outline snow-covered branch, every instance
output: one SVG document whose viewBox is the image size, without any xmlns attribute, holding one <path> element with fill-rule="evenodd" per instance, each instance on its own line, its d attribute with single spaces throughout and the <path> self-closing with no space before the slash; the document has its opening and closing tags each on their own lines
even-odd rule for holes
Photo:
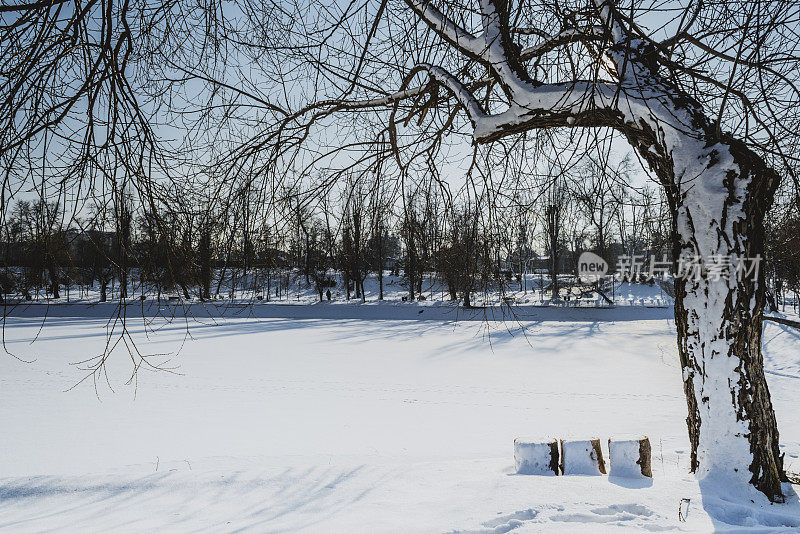
<svg viewBox="0 0 800 534">
<path fill-rule="evenodd" d="M 619 119 L 620 113 L 612 104 L 615 100 L 616 87 L 590 81 L 579 81 L 575 82 L 546 84 L 534 87 L 519 95 L 504 112 L 486 117 L 476 124 L 474 138 L 476 143 L 488 143 L 511 134 L 527 131 L 535 128 L 612 126 Z"/>
<path fill-rule="evenodd" d="M 494 0 L 481 0 L 482 19 L 484 30 L 484 36 L 486 47 L 485 58 L 499 79 L 499 83 L 503 86 L 507 93 L 516 94 L 528 91 L 531 87 L 527 74 L 519 62 L 519 58 L 512 46 L 507 26 L 507 20 L 502 20 L 504 13 L 507 19 L 507 13 L 498 9 Z"/>
<path fill-rule="evenodd" d="M 442 12 L 428 2 L 419 0 L 405 0 L 409 6 L 426 24 L 434 32 L 467 56 L 483 62 L 484 48 L 484 43 L 465 29 L 446 17 Z"/>
<path fill-rule="evenodd" d="M 460 104 L 465 110 L 470 120 L 474 126 L 487 117 L 474 95 L 454 76 L 441 67 L 424 64 L 420 64 L 414 67 L 407 77 L 407 80 L 414 76 L 417 72 L 426 71 L 432 79 L 452 92 Z"/>
</svg>

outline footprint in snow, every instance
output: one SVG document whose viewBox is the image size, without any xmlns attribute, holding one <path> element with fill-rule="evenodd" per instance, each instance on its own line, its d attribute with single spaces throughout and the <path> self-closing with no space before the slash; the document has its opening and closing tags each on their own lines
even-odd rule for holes
<svg viewBox="0 0 800 534">
<path fill-rule="evenodd" d="M 504 534 L 513 530 L 536 518 L 539 512 L 529 509 L 515 512 L 505 515 L 501 515 L 491 520 L 482 523 L 483 528 L 472 530 L 454 530 L 450 534 Z"/>
<path fill-rule="evenodd" d="M 675 527 L 655 523 L 660 517 L 646 506 L 634 503 L 628 504 L 617 504 L 589 509 L 589 513 L 582 512 L 574 513 L 565 513 L 553 515 L 548 519 L 552 521 L 578 523 L 590 523 L 623 524 L 639 520 L 640 522 L 636 524 L 637 528 L 648 531 L 659 531 L 671 529 Z"/>
</svg>

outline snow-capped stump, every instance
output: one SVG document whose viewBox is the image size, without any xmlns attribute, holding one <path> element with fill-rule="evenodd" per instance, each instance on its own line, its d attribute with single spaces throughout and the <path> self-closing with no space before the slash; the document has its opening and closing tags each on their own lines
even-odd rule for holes
<svg viewBox="0 0 800 534">
<path fill-rule="evenodd" d="M 609 439 L 609 449 L 610 475 L 628 478 L 648 477 L 652 478 L 651 463 L 651 448 L 649 440 L 646 436 L 639 439 L 629 440 L 616 440 Z"/>
<path fill-rule="evenodd" d="M 598 475 L 606 473 L 605 465 L 599 439 L 594 439 L 590 440 L 579 440 L 571 441 L 561 440 L 561 470 L 564 475 Z"/>
<path fill-rule="evenodd" d="M 517 474 L 534 475 L 559 475 L 559 452 L 558 441 L 554 439 L 549 441 L 532 441 L 518 438 L 514 440 L 514 455 Z"/>
</svg>

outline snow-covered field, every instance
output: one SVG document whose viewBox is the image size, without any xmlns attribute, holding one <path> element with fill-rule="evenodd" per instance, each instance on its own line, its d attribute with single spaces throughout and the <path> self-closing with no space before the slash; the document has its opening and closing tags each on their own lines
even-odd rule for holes
<svg viewBox="0 0 800 534">
<path fill-rule="evenodd" d="M 799 532 L 800 504 L 794 489 L 787 485 L 788 504 L 771 505 L 757 493 L 741 494 L 689 476 L 685 405 L 670 310 L 637 307 L 610 309 L 519 308 L 517 317 L 504 322 L 451 308 L 411 304 L 323 305 L 228 309 L 225 318 L 193 306 L 194 321 L 154 319 L 146 330 L 141 314 L 131 308 L 128 327 L 141 352 L 176 369 L 172 372 L 140 371 L 136 382 L 126 385 L 132 361 L 122 347 L 110 359 L 108 376 L 93 384 L 75 364 L 103 352 L 110 306 L 52 306 L 42 329 L 43 305 L 17 309 L 7 320 L 3 336 L 10 355 L 0 356 L 0 529 L 12 531 L 175 531 L 454 532 L 586 532 L 678 530 L 692 532 Z M 648 435 L 653 446 L 653 480 L 581 476 L 552 477 L 514 475 L 513 440 L 518 436 L 597 438 L 641 436 Z M 765 326 L 765 358 L 788 468 L 800 472 L 800 331 L 770 323 Z"/>
</svg>

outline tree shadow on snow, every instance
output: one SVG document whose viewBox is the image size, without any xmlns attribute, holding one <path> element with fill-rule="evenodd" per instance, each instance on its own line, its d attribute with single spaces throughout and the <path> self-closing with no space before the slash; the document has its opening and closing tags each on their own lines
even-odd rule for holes
<svg viewBox="0 0 800 534">
<path fill-rule="evenodd" d="M 215 472 L 158 472 L 140 476 L 58 477 L 50 476 L 0 480 L 0 529 L 20 529 L 28 531 L 48 531 L 68 525 L 71 530 L 118 530 L 147 531 L 155 519 L 163 530 L 196 530 L 200 527 L 213 531 L 249 530 L 262 531 L 293 531 L 316 526 L 357 503 L 388 478 L 388 474 L 363 476 L 364 466 L 330 467 L 288 468 L 279 472 L 225 472 L 224 477 Z"/>
<path fill-rule="evenodd" d="M 800 330 L 787 325 L 765 321 L 762 338 L 762 343 L 765 368 L 766 373 L 788 378 L 800 379 L 800 357 L 793 359 L 787 357 L 786 345 L 800 345 Z M 772 354 L 779 354 L 779 358 L 774 358 Z M 788 354 L 798 354 L 795 350 Z"/>
<path fill-rule="evenodd" d="M 785 503 L 772 503 L 760 492 L 751 486 L 731 491 L 736 485 L 717 480 L 701 479 L 699 483 L 702 499 L 702 507 L 712 521 L 716 532 L 762 532 L 766 531 L 787 532 L 800 532 L 800 500 L 794 487 L 788 483 L 783 484 Z M 691 519 L 691 510 L 689 510 L 687 519 Z"/>
<path fill-rule="evenodd" d="M 628 489 L 645 489 L 653 486 L 653 479 L 649 477 L 631 478 L 609 475 L 608 478 L 609 483 Z"/>
</svg>

